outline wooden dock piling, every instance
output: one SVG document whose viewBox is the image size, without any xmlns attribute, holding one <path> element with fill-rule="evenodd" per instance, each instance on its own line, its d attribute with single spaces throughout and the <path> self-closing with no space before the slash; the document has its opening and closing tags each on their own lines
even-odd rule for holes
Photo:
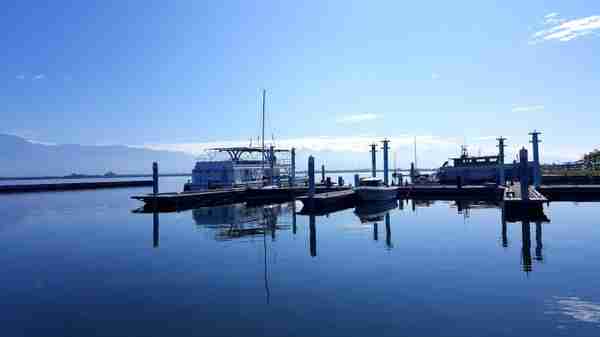
<svg viewBox="0 0 600 337">
<path fill-rule="evenodd" d="M 153 194 L 155 194 L 155 195 L 159 193 L 158 178 L 158 164 L 157 162 L 153 162 L 152 166 L 153 178 Z"/>
</svg>

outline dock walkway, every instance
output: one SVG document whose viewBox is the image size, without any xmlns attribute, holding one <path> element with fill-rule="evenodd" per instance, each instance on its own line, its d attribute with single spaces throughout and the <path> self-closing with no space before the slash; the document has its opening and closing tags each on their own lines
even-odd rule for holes
<svg viewBox="0 0 600 337">
<path fill-rule="evenodd" d="M 503 196 L 503 187 L 494 185 L 464 185 L 460 187 L 453 185 L 425 184 L 414 184 L 416 185 L 398 186 L 398 197 L 402 199 L 411 198 L 445 200 L 467 199 L 496 200 L 501 200 Z"/>
<path fill-rule="evenodd" d="M 504 194 L 504 202 L 507 203 L 519 202 L 540 203 L 547 202 L 548 200 L 545 196 L 532 186 L 528 186 L 527 193 L 529 194 L 523 199 L 522 191 L 520 183 L 517 182 L 512 185 L 508 185 L 505 189 Z"/>
</svg>

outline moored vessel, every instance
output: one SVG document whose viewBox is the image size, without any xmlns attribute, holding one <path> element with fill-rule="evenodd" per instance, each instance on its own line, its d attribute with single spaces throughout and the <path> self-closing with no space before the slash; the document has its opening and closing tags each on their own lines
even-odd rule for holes
<svg viewBox="0 0 600 337">
<path fill-rule="evenodd" d="M 397 187 L 391 187 L 384 185 L 381 179 L 373 177 L 374 178 L 364 178 L 360 180 L 359 186 L 355 187 L 354 190 L 357 196 L 360 201 L 382 201 L 396 199 L 398 190 Z"/>
</svg>

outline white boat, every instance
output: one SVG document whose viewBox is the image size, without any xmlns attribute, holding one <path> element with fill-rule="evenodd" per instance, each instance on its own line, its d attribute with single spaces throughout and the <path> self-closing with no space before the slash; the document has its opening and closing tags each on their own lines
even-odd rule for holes
<svg viewBox="0 0 600 337">
<path fill-rule="evenodd" d="M 203 191 L 212 189 L 244 187 L 251 187 L 272 188 L 277 187 L 282 183 L 288 183 L 293 177 L 290 155 L 293 150 L 285 149 L 276 149 L 271 146 L 267 150 L 257 147 L 226 147 L 210 149 L 212 153 L 226 153 L 229 158 L 220 160 L 203 160 L 196 162 L 192 175 L 192 180 L 184 185 L 184 191 Z"/>
<path fill-rule="evenodd" d="M 379 178 L 364 178 L 360 180 L 359 186 L 355 187 L 354 190 L 359 200 L 364 201 L 379 201 L 392 200 L 397 198 L 398 189 L 395 187 L 391 187 L 385 186 Z"/>
<path fill-rule="evenodd" d="M 266 90 L 263 90 L 262 131 L 261 147 L 246 146 L 236 147 L 224 147 L 212 148 L 209 152 L 212 159 L 197 161 L 192 172 L 192 179 L 184 185 L 184 191 L 204 191 L 212 189 L 228 189 L 240 187 L 270 189 L 277 188 L 283 184 L 292 184 L 295 180 L 295 149 L 276 149 L 273 143 L 266 149 L 264 135 L 265 105 Z M 220 153 L 226 153 L 229 157 L 213 160 Z"/>
</svg>

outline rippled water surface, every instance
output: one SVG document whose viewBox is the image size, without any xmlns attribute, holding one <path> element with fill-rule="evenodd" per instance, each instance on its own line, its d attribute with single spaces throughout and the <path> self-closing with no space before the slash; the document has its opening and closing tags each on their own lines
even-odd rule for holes
<svg viewBox="0 0 600 337">
<path fill-rule="evenodd" d="M 0 195 L 0 237 L 2 276 L 0 280 L 0 322 L 3 336 L 417 336 L 600 336 L 600 223 L 598 203 L 552 203 L 544 209 L 549 222 L 503 222 L 500 209 L 492 205 L 447 201 L 425 202 L 404 201 L 397 205 L 350 209 L 323 216 L 311 217 L 300 214 L 300 202 L 249 208 L 242 204 L 223 207 L 203 208 L 175 213 L 143 214 L 131 212 L 141 205 L 129 196 L 149 191 L 147 188 L 71 192 Z M 162 191 L 179 189 L 185 178 L 162 179 Z"/>
</svg>

